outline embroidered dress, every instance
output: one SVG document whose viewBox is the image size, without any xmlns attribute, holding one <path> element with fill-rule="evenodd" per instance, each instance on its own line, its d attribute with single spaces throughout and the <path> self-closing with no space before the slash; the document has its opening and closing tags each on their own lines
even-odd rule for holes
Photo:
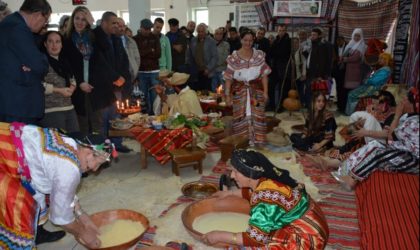
<svg viewBox="0 0 420 250">
<path fill-rule="evenodd" d="M 324 147 L 320 148 L 317 152 L 322 152 L 328 149 L 333 147 L 333 142 L 335 138 L 335 131 L 337 127 L 335 119 L 333 113 L 329 112 L 324 112 L 324 118 L 323 123 L 319 131 L 308 131 L 306 130 L 304 134 L 299 134 L 295 133 L 290 136 L 291 142 L 292 140 L 293 145 L 296 149 L 304 151 L 308 151 L 312 148 L 315 143 L 318 143 L 324 140 L 328 140 Z M 307 123 L 308 125 L 308 120 Z"/>
<path fill-rule="evenodd" d="M 18 126 L 14 124 L 0 123 L 0 187 L 0 211 L 8 211 L 0 216 L 0 249 L 31 249 L 34 244 L 36 221 L 45 221 L 47 215 L 52 222 L 57 225 L 64 225 L 72 223 L 75 219 L 72 204 L 74 200 L 76 189 L 80 181 L 79 161 L 76 156 L 77 145 L 74 140 L 60 135 L 57 131 L 50 129 L 44 129 L 34 126 Z M 46 194 L 50 194 L 49 214 L 47 214 L 45 199 Z"/>
<path fill-rule="evenodd" d="M 261 78 L 271 73 L 271 68 L 265 63 L 265 53 L 259 50 L 253 49 L 253 56 L 248 60 L 242 59 L 235 50 L 227 59 L 227 68 L 224 73 L 224 80 L 232 80 L 231 92 L 233 96 L 233 133 L 248 136 L 251 145 L 258 144 L 264 144 L 266 140 L 265 102 Z"/>
<path fill-rule="evenodd" d="M 395 131 L 395 134 L 398 140 L 394 141 L 387 145 L 375 140 L 354 152 L 346 161 L 341 164 L 338 173 L 340 176 L 349 175 L 357 180 L 362 181 L 368 177 L 373 172 L 379 170 L 390 172 L 400 172 L 419 175 L 419 115 L 413 115 L 411 116 L 405 115 L 400 118 L 400 123 L 398 127 Z"/>
<path fill-rule="evenodd" d="M 262 179 L 259 183 L 255 191 L 250 194 L 243 190 L 244 198 L 250 199 L 251 208 L 248 232 L 242 232 L 243 242 L 244 246 L 268 246 L 269 249 L 323 249 L 327 242 L 329 231 L 323 213 L 315 202 L 311 200 L 304 188 L 300 185 L 293 189 L 286 185 L 269 179 Z"/>
</svg>

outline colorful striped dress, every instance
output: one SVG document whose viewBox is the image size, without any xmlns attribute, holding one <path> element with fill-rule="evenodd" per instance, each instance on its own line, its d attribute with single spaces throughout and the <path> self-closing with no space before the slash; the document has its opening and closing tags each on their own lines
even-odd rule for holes
<svg viewBox="0 0 420 250">
<path fill-rule="evenodd" d="M 250 200 L 251 210 L 248 230 L 242 233 L 243 243 L 244 246 L 262 247 L 268 247 L 268 249 L 324 249 L 328 239 L 329 231 L 327 223 L 323 213 L 315 201 L 312 200 L 301 184 L 294 188 L 288 186 L 270 179 L 261 179 L 256 189 L 251 193 L 246 189 L 242 189 L 243 198 Z"/>
<path fill-rule="evenodd" d="M 231 92 L 233 96 L 233 130 L 234 134 L 248 136 L 250 141 L 250 145 L 263 144 L 266 142 L 265 102 L 261 78 L 271 73 L 271 68 L 265 63 L 265 53 L 259 50 L 253 49 L 253 56 L 248 60 L 242 59 L 235 50 L 227 59 L 227 68 L 224 73 L 224 80 L 232 80 Z"/>
<path fill-rule="evenodd" d="M 0 123 L 0 188 L 0 225 L 0 249 L 32 249 L 35 245 L 34 241 L 37 225 L 45 223 L 48 217 L 56 225 L 66 225 L 71 223 L 75 220 L 73 204 L 75 197 L 76 190 L 80 182 L 81 174 L 79 167 L 80 163 L 76 155 L 77 145 L 73 139 L 61 135 L 55 130 L 17 123 Z M 50 194 L 49 210 L 46 204 L 46 194 Z"/>
<path fill-rule="evenodd" d="M 419 115 L 405 115 L 400 118 L 400 124 L 394 131 L 395 135 L 398 140 L 384 144 L 376 140 L 372 141 L 356 151 L 345 161 L 340 166 L 338 173 L 340 176 L 349 175 L 359 181 L 365 180 L 369 175 L 375 171 L 398 172 L 419 175 Z"/>
</svg>

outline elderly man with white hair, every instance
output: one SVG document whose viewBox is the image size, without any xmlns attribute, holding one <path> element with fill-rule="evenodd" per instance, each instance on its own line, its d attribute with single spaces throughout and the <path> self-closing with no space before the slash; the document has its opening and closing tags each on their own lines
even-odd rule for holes
<svg viewBox="0 0 420 250">
<path fill-rule="evenodd" d="M 208 35 L 207 29 L 207 25 L 201 22 L 196 29 L 197 33 L 197 37 L 192 38 L 189 49 L 187 52 L 187 62 L 190 66 L 192 78 L 192 84 L 191 88 L 195 90 L 211 90 L 210 82 L 213 75 L 217 66 L 218 59 L 218 55 L 216 41 Z"/>
<path fill-rule="evenodd" d="M 4 2 L 0 0 L 0 22 L 7 16 L 11 14 L 11 10 L 7 7 L 7 3 Z"/>
</svg>

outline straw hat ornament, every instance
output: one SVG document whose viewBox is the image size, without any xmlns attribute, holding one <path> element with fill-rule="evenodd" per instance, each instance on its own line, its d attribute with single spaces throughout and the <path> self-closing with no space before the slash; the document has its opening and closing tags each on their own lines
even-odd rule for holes
<svg viewBox="0 0 420 250">
<path fill-rule="evenodd" d="M 164 78 L 169 77 L 171 76 L 173 72 L 169 70 L 165 69 L 164 70 L 160 70 L 159 73 L 159 77 L 158 75 L 159 79 L 160 79 Z"/>
<path fill-rule="evenodd" d="M 278 126 L 273 129 L 273 131 L 267 134 L 267 140 L 270 144 L 275 146 L 282 147 L 290 145 L 291 143 L 287 135 L 282 128 Z"/>
<path fill-rule="evenodd" d="M 185 73 L 181 73 L 175 72 L 170 79 L 170 84 L 176 86 L 184 84 L 187 82 L 190 76 L 190 75 Z"/>
</svg>

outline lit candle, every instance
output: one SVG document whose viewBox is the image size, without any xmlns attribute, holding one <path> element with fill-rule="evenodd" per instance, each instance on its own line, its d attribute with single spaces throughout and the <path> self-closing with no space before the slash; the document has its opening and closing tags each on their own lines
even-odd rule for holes
<svg viewBox="0 0 420 250">
<path fill-rule="evenodd" d="M 137 100 L 137 107 L 140 107 L 140 102 L 141 101 Z"/>
<path fill-rule="evenodd" d="M 129 108 L 129 102 L 127 98 L 126 101 L 126 107 Z"/>
<path fill-rule="evenodd" d="M 117 100 L 116 102 L 117 108 L 118 111 L 120 108 L 119 101 Z"/>
</svg>

